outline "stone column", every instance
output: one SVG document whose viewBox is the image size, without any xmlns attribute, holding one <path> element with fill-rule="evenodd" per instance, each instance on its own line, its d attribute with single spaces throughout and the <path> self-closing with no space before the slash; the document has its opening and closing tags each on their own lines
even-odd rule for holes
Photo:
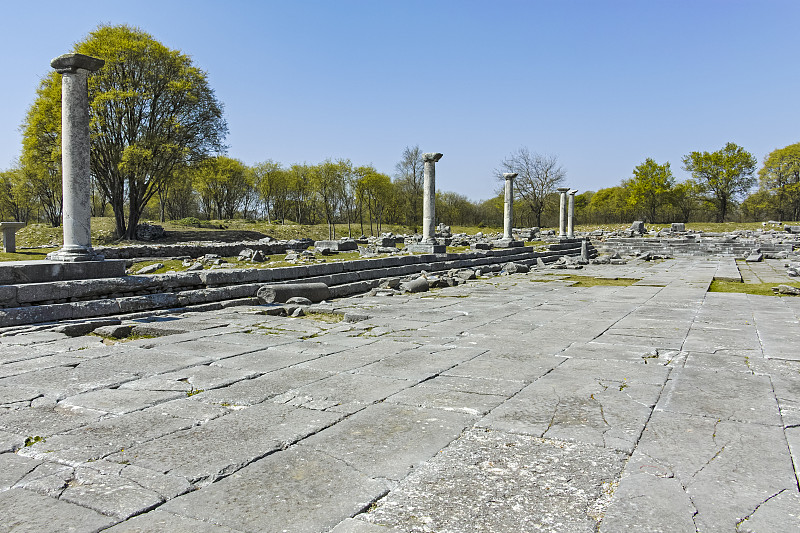
<svg viewBox="0 0 800 533">
<path fill-rule="evenodd" d="M 513 240 L 512 232 L 513 228 L 513 202 L 514 198 L 513 191 L 513 180 L 519 174 L 513 173 L 504 173 L 503 176 L 505 180 L 504 212 L 504 232 L 503 239 Z"/>
<path fill-rule="evenodd" d="M 577 193 L 577 189 L 573 189 L 568 191 L 569 198 L 568 201 L 568 213 L 567 236 L 569 238 L 574 238 L 574 206 L 575 194 Z"/>
<path fill-rule="evenodd" d="M 439 161 L 443 155 L 442 153 L 423 153 L 422 156 L 424 163 L 424 181 L 423 204 L 423 237 L 421 242 L 424 244 L 435 244 L 435 175 L 435 163 Z"/>
<path fill-rule="evenodd" d="M 567 187 L 560 187 L 556 189 L 560 194 L 560 206 L 559 229 L 559 238 L 563 238 L 566 237 L 566 222 L 565 218 L 566 204 L 566 194 L 570 189 Z"/>
<path fill-rule="evenodd" d="M 51 60 L 51 66 L 62 75 L 62 177 L 63 199 L 63 229 L 64 243 L 61 250 L 48 254 L 48 259 L 60 261 L 80 261 L 103 260 L 92 251 L 91 241 L 90 220 L 91 216 L 89 107 L 87 81 L 89 72 L 96 71 L 104 65 L 104 60 L 80 54 L 66 54 Z"/>
</svg>

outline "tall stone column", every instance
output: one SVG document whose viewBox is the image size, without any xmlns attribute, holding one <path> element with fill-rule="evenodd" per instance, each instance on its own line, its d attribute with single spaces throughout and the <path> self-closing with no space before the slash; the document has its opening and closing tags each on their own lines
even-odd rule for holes
<svg viewBox="0 0 800 533">
<path fill-rule="evenodd" d="M 59 261 L 82 261 L 103 260 L 92 250 L 90 225 L 91 211 L 89 107 L 87 81 L 89 72 L 96 71 L 104 65 L 104 60 L 80 54 L 66 54 L 51 60 L 51 66 L 62 75 L 62 177 L 63 199 L 63 229 L 64 243 L 61 250 L 48 254 L 48 259 Z"/>
<path fill-rule="evenodd" d="M 560 187 L 556 189 L 560 194 L 560 205 L 559 228 L 559 238 L 563 238 L 566 237 L 566 212 L 566 194 L 570 189 L 567 187 Z"/>
<path fill-rule="evenodd" d="M 435 235 L 435 163 L 439 161 L 443 155 L 442 153 L 423 153 L 422 156 L 424 163 L 424 181 L 423 204 L 423 233 L 422 244 L 436 244 Z"/>
<path fill-rule="evenodd" d="M 577 193 L 577 189 L 572 189 L 567 192 L 569 197 L 568 202 L 568 213 L 567 238 L 574 238 L 574 208 L 575 194 Z"/>
<path fill-rule="evenodd" d="M 504 173 L 503 176 L 505 180 L 504 212 L 504 231 L 503 240 L 513 240 L 512 232 L 513 228 L 513 202 L 514 198 L 513 193 L 513 180 L 519 174 L 513 173 Z"/>
</svg>

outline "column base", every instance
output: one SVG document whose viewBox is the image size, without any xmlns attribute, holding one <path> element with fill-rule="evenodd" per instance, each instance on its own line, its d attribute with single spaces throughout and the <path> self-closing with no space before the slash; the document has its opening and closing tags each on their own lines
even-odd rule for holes
<svg viewBox="0 0 800 533">
<path fill-rule="evenodd" d="M 437 244 L 425 243 L 416 243 L 407 245 L 406 249 L 411 252 L 416 253 L 446 253 L 446 246 Z"/>
<path fill-rule="evenodd" d="M 104 261 L 104 256 L 97 253 L 91 248 L 81 248 L 73 249 L 61 248 L 63 249 L 47 254 L 46 259 L 51 261 L 66 262 Z"/>
<path fill-rule="evenodd" d="M 492 241 L 492 246 L 496 248 L 510 248 L 523 247 L 525 242 L 521 241 L 515 241 L 517 240 L 503 238 L 498 240 Z"/>
</svg>

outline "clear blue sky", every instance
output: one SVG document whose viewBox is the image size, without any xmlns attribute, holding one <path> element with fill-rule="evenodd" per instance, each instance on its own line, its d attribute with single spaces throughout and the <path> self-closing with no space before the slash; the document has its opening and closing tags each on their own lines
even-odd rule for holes
<svg viewBox="0 0 800 533">
<path fill-rule="evenodd" d="M 0 22 L 0 49 L 4 50 L 3 80 L 0 84 L 0 169 L 8 168 L 20 151 L 19 126 L 52 57 L 65 53 L 100 23 L 136 25 L 170 47 L 191 55 L 196 65 L 204 70 L 224 107 L 229 129 L 229 155 L 250 164 L 270 158 L 287 164 L 344 157 L 391 174 L 405 146 L 418 144 L 423 150 L 445 153 L 437 168 L 437 189 L 462 193 L 474 200 L 491 198 L 499 187 L 492 174 L 504 157 L 519 146 L 557 156 L 567 172 L 567 184 L 583 191 L 615 186 L 647 157 L 670 162 L 678 180 L 686 177 L 680 158 L 692 150 L 716 150 L 731 140 L 762 159 L 770 150 L 800 141 L 800 76 L 797 29 L 800 5 L 796 0 L 482 1 L 337 0 L 321 1 L 75 1 L 6 2 Z"/>
</svg>

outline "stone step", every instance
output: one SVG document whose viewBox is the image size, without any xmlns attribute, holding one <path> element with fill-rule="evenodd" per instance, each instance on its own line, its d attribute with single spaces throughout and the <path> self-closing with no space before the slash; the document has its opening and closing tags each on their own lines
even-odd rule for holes
<svg viewBox="0 0 800 533">
<path fill-rule="evenodd" d="M 56 321 L 82 319 L 160 309 L 172 309 L 253 297 L 261 285 L 267 283 L 299 281 L 327 283 L 335 294 L 335 287 L 349 285 L 369 290 L 386 278 L 413 275 L 423 271 L 436 272 L 514 262 L 534 264 L 540 259 L 546 264 L 556 261 L 563 255 L 580 255 L 581 240 L 569 243 L 561 243 L 553 250 L 535 251 L 530 247 L 468 252 L 460 254 L 435 254 L 413 255 L 267 269 L 226 269 L 145 276 L 127 276 L 114 278 L 0 286 L 0 327 L 5 327 Z"/>
</svg>

